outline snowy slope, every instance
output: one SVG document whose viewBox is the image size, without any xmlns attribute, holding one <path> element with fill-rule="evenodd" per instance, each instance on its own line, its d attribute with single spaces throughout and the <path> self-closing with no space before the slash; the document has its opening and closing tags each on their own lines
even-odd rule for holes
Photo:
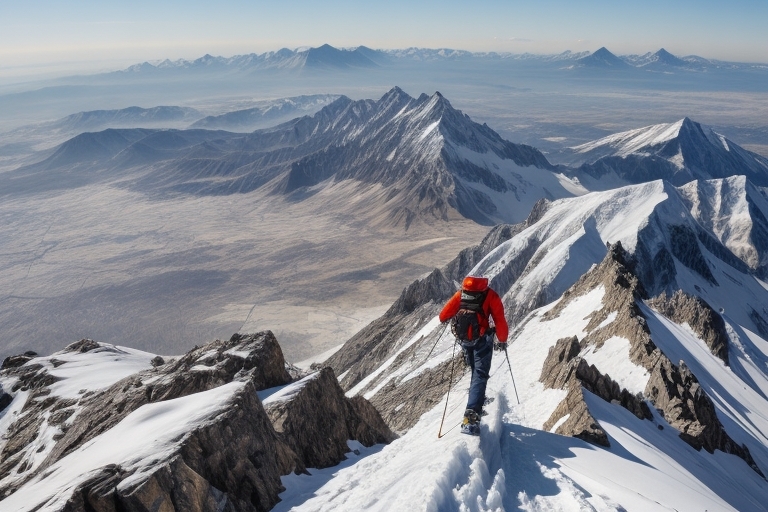
<svg viewBox="0 0 768 512">
<path fill-rule="evenodd" d="M 68 405 L 70 414 L 66 421 L 71 424 L 83 410 L 79 402 L 86 392 L 94 393 L 105 389 L 124 378 L 151 367 L 152 354 L 131 348 L 105 345 L 93 350 L 87 354 L 76 351 L 65 350 L 36 359 L 35 363 L 41 366 L 41 370 L 47 374 L 52 382 L 48 388 L 49 392 L 45 395 L 48 400 L 60 400 Z M 50 420 L 50 413 L 45 413 L 38 430 L 38 436 L 13 455 L 22 462 L 14 471 L 0 479 L 0 488 L 16 483 L 38 468 L 54 448 L 54 440 L 62 434 L 62 426 Z M 25 410 L 36 398 L 40 401 L 33 391 L 22 387 L 7 407 L 0 412 L 0 452 L 11 441 L 6 435 L 11 424 L 23 416 Z M 17 378 L 0 377 L 0 390 L 10 392 L 16 388 Z"/>
<path fill-rule="evenodd" d="M 719 239 L 725 246 L 757 272 L 760 277 L 765 277 L 765 269 L 768 259 L 766 252 L 768 240 L 768 202 L 764 189 L 756 187 L 742 175 L 722 180 L 694 181 L 679 189 L 691 212 L 698 222 Z"/>
</svg>

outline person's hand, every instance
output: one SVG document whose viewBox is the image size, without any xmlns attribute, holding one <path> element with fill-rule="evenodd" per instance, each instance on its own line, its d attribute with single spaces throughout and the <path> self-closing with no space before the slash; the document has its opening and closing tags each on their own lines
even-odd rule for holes
<svg viewBox="0 0 768 512">
<path fill-rule="evenodd" d="M 507 342 L 495 341 L 497 342 L 494 342 L 493 350 L 496 351 L 506 351 L 507 349 Z"/>
</svg>

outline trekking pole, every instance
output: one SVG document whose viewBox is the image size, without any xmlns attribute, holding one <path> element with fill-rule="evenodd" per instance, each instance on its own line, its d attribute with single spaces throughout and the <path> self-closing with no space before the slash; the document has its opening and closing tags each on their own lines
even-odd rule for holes
<svg viewBox="0 0 768 512">
<path fill-rule="evenodd" d="M 426 358 L 425 357 L 425 361 L 428 360 L 435 348 L 437 344 L 440 340 L 444 334 L 448 326 L 448 322 L 446 322 L 444 327 L 442 331 L 431 348 Z"/>
<path fill-rule="evenodd" d="M 442 438 L 447 432 L 443 435 L 442 430 L 447 410 L 452 382 L 453 374 L 455 359 L 455 353 L 456 343 L 454 343 L 453 346 L 451 361 L 451 369 L 449 383 L 448 392 L 447 392 L 445 405 L 438 434 L 438 438 Z"/>
<path fill-rule="evenodd" d="M 505 346 L 504 350 L 512 381 L 514 390 L 516 395 L 517 403 L 519 406 L 520 404 L 519 397 L 516 388 L 516 386 L 509 359 L 507 351 Z"/>
</svg>

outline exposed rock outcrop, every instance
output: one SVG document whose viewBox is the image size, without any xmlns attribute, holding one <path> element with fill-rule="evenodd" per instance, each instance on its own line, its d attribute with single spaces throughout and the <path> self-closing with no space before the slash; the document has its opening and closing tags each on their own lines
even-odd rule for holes
<svg viewBox="0 0 768 512">
<path fill-rule="evenodd" d="M 259 390 L 290 383 L 291 379 L 285 369 L 285 361 L 279 344 L 270 330 L 250 335 L 235 334 L 227 341 L 217 340 L 200 348 L 195 348 L 177 360 L 131 376 L 120 381 L 104 391 L 83 399 L 80 404 L 84 409 L 76 418 L 43 464 L 44 468 L 89 440 L 108 430 L 129 414 L 145 404 L 173 399 L 208 390 L 235 380 L 248 380 Z"/>
<path fill-rule="evenodd" d="M 575 437 L 597 445 L 606 447 L 610 446 L 607 435 L 589 411 L 583 396 L 583 389 L 573 377 L 569 386 L 568 393 L 565 398 L 558 406 L 543 426 L 544 430 L 551 431 L 560 420 L 565 419 L 555 430 L 557 434 Z"/>
<path fill-rule="evenodd" d="M 391 442 L 395 437 L 376 410 L 369 402 L 361 397 L 356 397 L 351 400 L 345 396 L 331 368 L 324 368 L 319 372 L 303 379 L 291 386 L 297 388 L 287 397 L 281 395 L 275 399 L 266 399 L 265 406 L 267 413 L 276 431 L 282 440 L 297 453 L 307 467 L 321 468 L 333 466 L 345 459 L 345 454 L 349 451 L 347 441 L 354 438 L 366 446 Z"/>
<path fill-rule="evenodd" d="M 575 437 L 604 446 L 609 446 L 607 435 L 590 413 L 583 395 L 583 390 L 586 389 L 606 401 L 619 404 L 631 412 L 640 419 L 652 419 L 652 413 L 645 402 L 621 387 L 607 375 L 601 374 L 594 365 L 589 365 L 583 358 L 578 357 L 581 347 L 576 337 L 560 339 L 550 350 L 543 366 L 540 381 L 548 388 L 568 389 L 568 394 L 545 423 L 543 429 L 550 430 L 563 418 L 567 415 L 567 419 L 558 426 L 556 433 Z"/>
<path fill-rule="evenodd" d="M 633 363 L 650 369 L 662 355 L 651 339 L 649 329 L 637 303 L 647 297 L 644 287 L 633 271 L 634 265 L 628 254 L 624 250 L 620 243 L 615 243 L 601 263 L 583 276 L 563 294 L 562 299 L 544 315 L 545 319 L 555 318 L 575 298 L 583 295 L 600 286 L 604 288 L 603 308 L 593 313 L 586 328 L 588 334 L 582 341 L 582 346 L 593 345 L 599 348 L 610 338 L 617 336 L 630 340 L 630 359 Z M 615 316 L 614 320 L 604 325 L 610 314 Z"/>
<path fill-rule="evenodd" d="M 45 366 L 33 363 L 4 370 L 2 376 L 14 378 L 15 386 L 28 392 L 30 397 L 10 431 L 2 452 L 0 479 L 12 471 L 19 475 L 3 488 L 4 497 L 11 496 L 35 475 L 57 472 L 67 465 L 67 455 L 78 455 L 88 441 L 95 441 L 124 420 L 143 406 L 188 397 L 231 383 L 236 391 L 209 417 L 173 440 L 173 449 L 160 452 L 147 468 L 116 461 L 97 470 L 77 486 L 62 510 L 122 511 L 177 510 L 269 511 L 277 502 L 282 488 L 280 477 L 293 471 L 302 472 L 308 467 L 329 467 L 341 461 L 349 450 L 346 440 L 353 439 L 367 446 L 389 442 L 395 437 L 372 405 L 362 397 L 346 398 L 330 367 L 293 385 L 294 377 L 305 377 L 299 369 L 285 363 L 281 349 L 270 331 L 249 335 L 234 334 L 229 341 L 217 341 L 194 349 L 182 357 L 157 364 L 121 380 L 106 389 L 84 392 L 79 400 L 53 396 L 48 386 L 57 381 L 45 368 L 66 363 L 53 357 Z M 280 390 L 285 384 L 297 391 L 269 405 L 269 417 L 255 391 L 273 388 Z M 99 352 L 118 349 L 87 340 L 69 346 L 66 352 Z M 29 464 L 26 457 L 30 448 L 39 446 L 47 455 L 42 463 Z M 53 427 L 59 429 L 52 447 L 41 437 Z"/>
<path fill-rule="evenodd" d="M 12 395 L 9 394 L 4 391 L 2 386 L 0 384 L 0 412 L 1 412 L 11 403 L 13 399 Z"/>
<path fill-rule="evenodd" d="M 83 339 L 73 343 L 65 347 L 63 351 L 66 352 L 74 352 L 85 353 L 99 348 L 101 344 L 91 339 Z"/>
<path fill-rule="evenodd" d="M 727 365 L 729 364 L 728 353 L 728 337 L 723 318 L 708 305 L 705 301 L 698 297 L 691 296 L 679 290 L 669 298 L 665 293 L 646 302 L 648 305 L 674 322 L 680 324 L 687 324 L 707 345 L 712 353 L 721 359 Z"/>
<path fill-rule="evenodd" d="M 580 349 L 592 344 L 599 348 L 611 337 L 619 336 L 630 341 L 630 360 L 648 371 L 650 375 L 644 394 L 671 425 L 680 432 L 680 437 L 697 450 L 704 448 L 711 452 L 716 449 L 742 457 L 756 472 L 762 475 L 745 446 L 740 446 L 731 439 L 718 419 L 713 404 L 689 369 L 680 370 L 654 344 L 645 318 L 637 303 L 647 298 L 644 288 L 633 271 L 634 263 L 618 242 L 614 244 L 603 262 L 582 277 L 576 284 L 563 294 L 563 299 L 543 316 L 553 319 L 575 298 L 585 294 L 599 285 L 604 287 L 603 308 L 592 315 L 586 329 L 589 334 L 579 343 Z M 647 406 L 628 393 L 616 392 L 619 387 L 578 359 L 574 339 L 561 340 L 551 351 L 544 366 L 541 380 L 559 388 L 566 379 L 577 382 L 604 399 L 616 400 L 641 418 L 650 418 Z M 718 329 L 717 315 L 703 302 L 681 295 L 676 299 L 655 301 L 668 316 L 692 321 L 715 353 L 721 352 L 723 332 Z M 571 396 L 573 385 L 568 383 L 569 395 L 549 421 L 553 425 L 571 407 L 576 407 L 577 417 L 586 417 L 578 404 L 578 396 Z M 569 418 L 567 427 L 575 431 L 588 422 L 584 420 L 576 427 L 570 424 L 576 421 Z M 605 323 L 610 314 L 616 315 L 612 322 Z M 569 365 L 563 366 L 568 357 L 572 358 Z M 564 423 L 558 430 L 566 428 Z"/>
<path fill-rule="evenodd" d="M 717 449 L 727 453 L 735 454 L 743 459 L 760 475 L 764 476 L 745 446 L 738 445 L 727 433 L 717 417 L 715 406 L 688 367 L 681 361 L 677 367 L 665 357 L 660 359 L 656 366 L 652 369 L 645 393 L 664 416 L 665 420 L 680 433 L 680 437 L 697 450 L 704 449 L 710 453 Z"/>
<path fill-rule="evenodd" d="M 423 413 L 438 404 L 443 398 L 449 387 L 456 385 L 464 375 L 464 363 L 460 350 L 455 358 L 444 362 L 433 368 L 424 370 L 418 377 L 404 381 L 391 380 L 371 398 L 371 402 L 378 410 L 383 411 L 382 415 L 387 424 L 397 432 L 405 432 L 417 422 Z M 451 365 L 453 365 L 453 379 L 451 383 Z"/>
<path fill-rule="evenodd" d="M 294 452 L 278 439 L 262 406 L 257 398 L 253 384 L 249 382 L 230 401 L 215 419 L 187 434 L 175 452 L 167 460 L 160 460 L 152 471 L 145 475 L 136 475 L 115 465 L 107 466 L 78 487 L 63 510 L 132 511 L 156 510 L 185 511 L 227 510 L 234 511 L 268 511 L 279 501 L 278 495 L 283 489 L 279 477 L 294 470 L 304 470 L 304 466 Z"/>
<path fill-rule="evenodd" d="M 2 365 L 0 369 L 4 369 L 20 367 L 38 355 L 35 351 L 27 351 L 24 353 L 19 355 L 11 356 L 6 357 L 3 361 Z"/>
</svg>

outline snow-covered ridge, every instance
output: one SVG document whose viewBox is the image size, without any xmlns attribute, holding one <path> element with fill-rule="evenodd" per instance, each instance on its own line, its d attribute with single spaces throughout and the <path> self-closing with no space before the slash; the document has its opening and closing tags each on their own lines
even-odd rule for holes
<svg viewBox="0 0 768 512">
<path fill-rule="evenodd" d="M 639 152 L 644 148 L 660 144 L 677 137 L 685 119 L 673 123 L 654 125 L 611 135 L 573 148 L 577 153 L 589 153 L 601 148 L 608 154 L 624 157 L 631 153 Z"/>
<path fill-rule="evenodd" d="M 591 190 L 611 188 L 625 184 L 664 179 L 677 186 L 696 180 L 704 180 L 742 175 L 759 186 L 768 186 L 768 159 L 745 150 L 722 135 L 685 117 L 674 123 L 660 124 L 614 134 L 573 148 L 572 164 L 580 166 L 571 172 L 577 176 L 583 185 Z"/>
<path fill-rule="evenodd" d="M 205 425 L 230 407 L 233 396 L 246 385 L 242 382 L 232 382 L 211 390 L 172 400 L 147 405 L 135 411 L 105 433 L 86 444 L 46 469 L 45 474 L 37 477 L 3 500 L 3 509 L 9 511 L 38 510 L 42 512 L 61 510 L 77 487 L 87 482 L 92 475 L 110 464 L 116 465 L 132 476 L 120 482 L 122 486 L 128 487 L 147 478 L 149 473 L 156 471 L 158 461 L 170 458 L 179 448 L 191 431 Z"/>
</svg>

